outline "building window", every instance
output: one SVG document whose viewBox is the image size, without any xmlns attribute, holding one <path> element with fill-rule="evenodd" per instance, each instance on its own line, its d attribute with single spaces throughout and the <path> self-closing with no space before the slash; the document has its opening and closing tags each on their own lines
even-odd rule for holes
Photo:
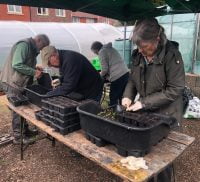
<svg viewBox="0 0 200 182">
<path fill-rule="evenodd" d="M 104 21 L 104 23 L 109 24 L 109 18 L 105 18 Z"/>
<path fill-rule="evenodd" d="M 8 13 L 21 14 L 22 14 L 22 7 L 21 6 L 13 5 L 7 5 Z"/>
<path fill-rule="evenodd" d="M 55 10 L 56 16 L 63 17 L 67 16 L 65 14 L 65 10 L 61 9 L 57 9 Z"/>
<path fill-rule="evenodd" d="M 80 21 L 80 17 L 74 17 L 73 15 L 72 20 L 72 22 L 77 23 L 81 22 Z"/>
<path fill-rule="evenodd" d="M 97 22 L 95 18 L 86 18 L 86 23 L 96 23 Z"/>
<path fill-rule="evenodd" d="M 37 14 L 40 15 L 48 15 L 48 8 L 37 8 Z"/>
</svg>

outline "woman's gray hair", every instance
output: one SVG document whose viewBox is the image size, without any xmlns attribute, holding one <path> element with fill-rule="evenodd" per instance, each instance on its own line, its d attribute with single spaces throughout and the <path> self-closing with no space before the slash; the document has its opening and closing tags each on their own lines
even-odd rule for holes
<svg viewBox="0 0 200 182">
<path fill-rule="evenodd" d="M 135 44 L 138 45 L 142 42 L 140 41 L 147 42 L 151 42 L 156 41 L 159 36 L 160 38 L 160 43 L 161 45 L 165 45 L 167 41 L 166 34 L 165 36 L 164 28 L 160 25 L 159 25 L 158 21 L 154 18 L 146 18 L 148 19 L 144 19 L 137 21 L 137 22 L 134 29 L 132 39 Z"/>
</svg>

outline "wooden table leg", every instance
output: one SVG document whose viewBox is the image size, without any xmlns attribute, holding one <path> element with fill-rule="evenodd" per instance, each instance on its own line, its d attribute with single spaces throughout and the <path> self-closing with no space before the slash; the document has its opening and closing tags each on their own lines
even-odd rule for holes
<svg viewBox="0 0 200 182">
<path fill-rule="evenodd" d="M 21 155 L 21 160 L 23 160 L 23 147 L 24 149 L 23 142 L 23 136 L 24 124 L 24 120 L 25 120 L 22 116 L 20 119 L 20 147 L 21 151 L 20 149 Z"/>
<path fill-rule="evenodd" d="M 55 143 L 56 141 L 54 137 L 52 137 L 52 147 L 55 147 Z"/>
</svg>

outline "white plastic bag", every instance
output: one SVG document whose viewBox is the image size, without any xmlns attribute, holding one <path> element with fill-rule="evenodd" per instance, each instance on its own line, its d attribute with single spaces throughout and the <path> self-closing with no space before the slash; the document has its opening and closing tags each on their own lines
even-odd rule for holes
<svg viewBox="0 0 200 182">
<path fill-rule="evenodd" d="M 189 100 L 189 102 L 188 106 L 184 115 L 184 118 L 200 118 L 200 99 L 197 97 L 193 97 L 193 99 L 191 100 Z"/>
</svg>

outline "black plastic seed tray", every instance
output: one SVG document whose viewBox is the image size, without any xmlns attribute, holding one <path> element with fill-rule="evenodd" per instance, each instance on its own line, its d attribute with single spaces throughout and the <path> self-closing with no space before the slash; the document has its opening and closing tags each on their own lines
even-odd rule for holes
<svg viewBox="0 0 200 182">
<path fill-rule="evenodd" d="M 36 119 L 41 121 L 48 125 L 52 124 L 51 123 L 51 120 L 46 116 L 46 112 L 42 110 L 38 111 L 36 111 L 35 114 Z"/>
<path fill-rule="evenodd" d="M 41 103 L 42 101 L 42 107 L 46 108 L 44 109 L 49 109 L 49 103 L 48 99 L 50 98 L 45 98 L 47 99 L 42 99 Z"/>
<path fill-rule="evenodd" d="M 54 110 L 59 112 L 59 109 L 57 109 L 61 103 L 62 102 L 58 101 L 54 98 L 53 100 L 51 99 L 52 100 L 47 100 L 49 101 L 45 103 L 49 105 L 47 106 L 50 110 Z"/>
<path fill-rule="evenodd" d="M 50 90 L 43 87 L 39 85 L 34 85 L 30 86 L 26 88 L 25 89 L 25 93 L 27 97 L 28 97 L 30 102 L 40 107 L 42 106 L 42 99 L 47 98 L 49 97 L 45 95 L 47 94 L 46 93 L 50 91 Z"/>
<path fill-rule="evenodd" d="M 57 132 L 62 133 L 60 134 L 65 135 L 77 130 L 78 130 L 82 127 L 80 127 L 80 123 L 76 123 L 72 125 L 70 125 L 66 127 L 62 128 L 64 127 L 61 127 L 58 125 L 54 123 L 51 123 L 51 125 L 55 130 Z"/>
<path fill-rule="evenodd" d="M 46 125 L 51 126 L 52 122 L 48 119 L 45 117 L 43 117 L 41 121 L 43 121 Z"/>
<path fill-rule="evenodd" d="M 54 123 L 59 126 L 64 128 L 74 124 L 79 123 L 80 125 L 80 121 L 79 116 L 78 118 L 74 118 L 66 120 L 65 121 L 58 118 L 56 118 L 54 119 Z"/>
<path fill-rule="evenodd" d="M 71 113 L 65 114 L 64 114 L 54 111 L 54 117 L 58 118 L 62 120 L 67 120 L 75 118 L 78 118 L 79 117 L 79 113 L 76 111 Z"/>
<path fill-rule="evenodd" d="M 139 127 L 144 127 L 150 128 L 148 127 L 154 126 L 158 123 L 160 123 L 161 117 L 161 115 L 156 113 L 148 112 L 128 112 L 124 111 L 121 113 L 117 113 L 116 116 L 117 120 L 122 123 L 125 123 L 132 126 Z M 168 123 L 171 127 L 174 122 L 174 120 L 170 117 L 162 115 L 162 119 L 164 119 L 166 123 Z"/>
<path fill-rule="evenodd" d="M 54 122 L 55 118 L 54 120 L 54 116 L 53 116 L 48 113 L 44 113 L 43 111 L 43 114 L 44 118 L 50 120 L 48 121 Z"/>
<path fill-rule="evenodd" d="M 35 112 L 35 116 L 37 120 L 42 120 L 43 118 L 43 112 L 44 111 L 40 110 Z"/>
<path fill-rule="evenodd" d="M 15 107 L 23 105 L 27 105 L 29 100 L 26 96 L 20 95 L 22 96 L 17 96 L 9 97 L 8 100 L 11 104 L 15 106 Z"/>
<path fill-rule="evenodd" d="M 97 114 L 101 112 L 102 110 L 99 104 L 95 102 L 90 102 L 85 104 L 80 105 L 77 109 L 80 115 L 80 121 L 82 129 L 86 132 L 86 136 L 91 136 L 87 138 L 96 143 L 105 144 L 108 142 L 116 145 L 118 153 L 123 156 L 133 155 L 138 157 L 139 156 L 143 156 L 149 152 L 152 146 L 157 144 L 160 141 L 167 136 L 170 130 L 171 125 L 174 125 L 175 119 L 164 115 L 156 114 L 156 117 L 159 117 L 158 121 L 154 123 L 150 126 L 136 126 L 129 123 L 123 123 L 117 120 L 113 120 L 107 119 L 97 115 Z M 148 120 L 148 118 L 145 119 Z"/>
<path fill-rule="evenodd" d="M 62 114 L 67 114 L 73 112 L 77 111 L 76 110 L 76 108 L 79 104 L 80 106 L 80 103 L 66 97 L 60 96 L 56 96 L 58 97 L 53 97 L 42 101 L 44 106 L 50 109 L 58 112 Z"/>
<path fill-rule="evenodd" d="M 77 105 L 72 106 L 72 105 L 67 106 L 63 105 L 57 105 L 57 109 L 58 108 L 60 113 L 65 114 L 72 113 L 70 112 L 75 112 L 76 110 Z"/>
</svg>

